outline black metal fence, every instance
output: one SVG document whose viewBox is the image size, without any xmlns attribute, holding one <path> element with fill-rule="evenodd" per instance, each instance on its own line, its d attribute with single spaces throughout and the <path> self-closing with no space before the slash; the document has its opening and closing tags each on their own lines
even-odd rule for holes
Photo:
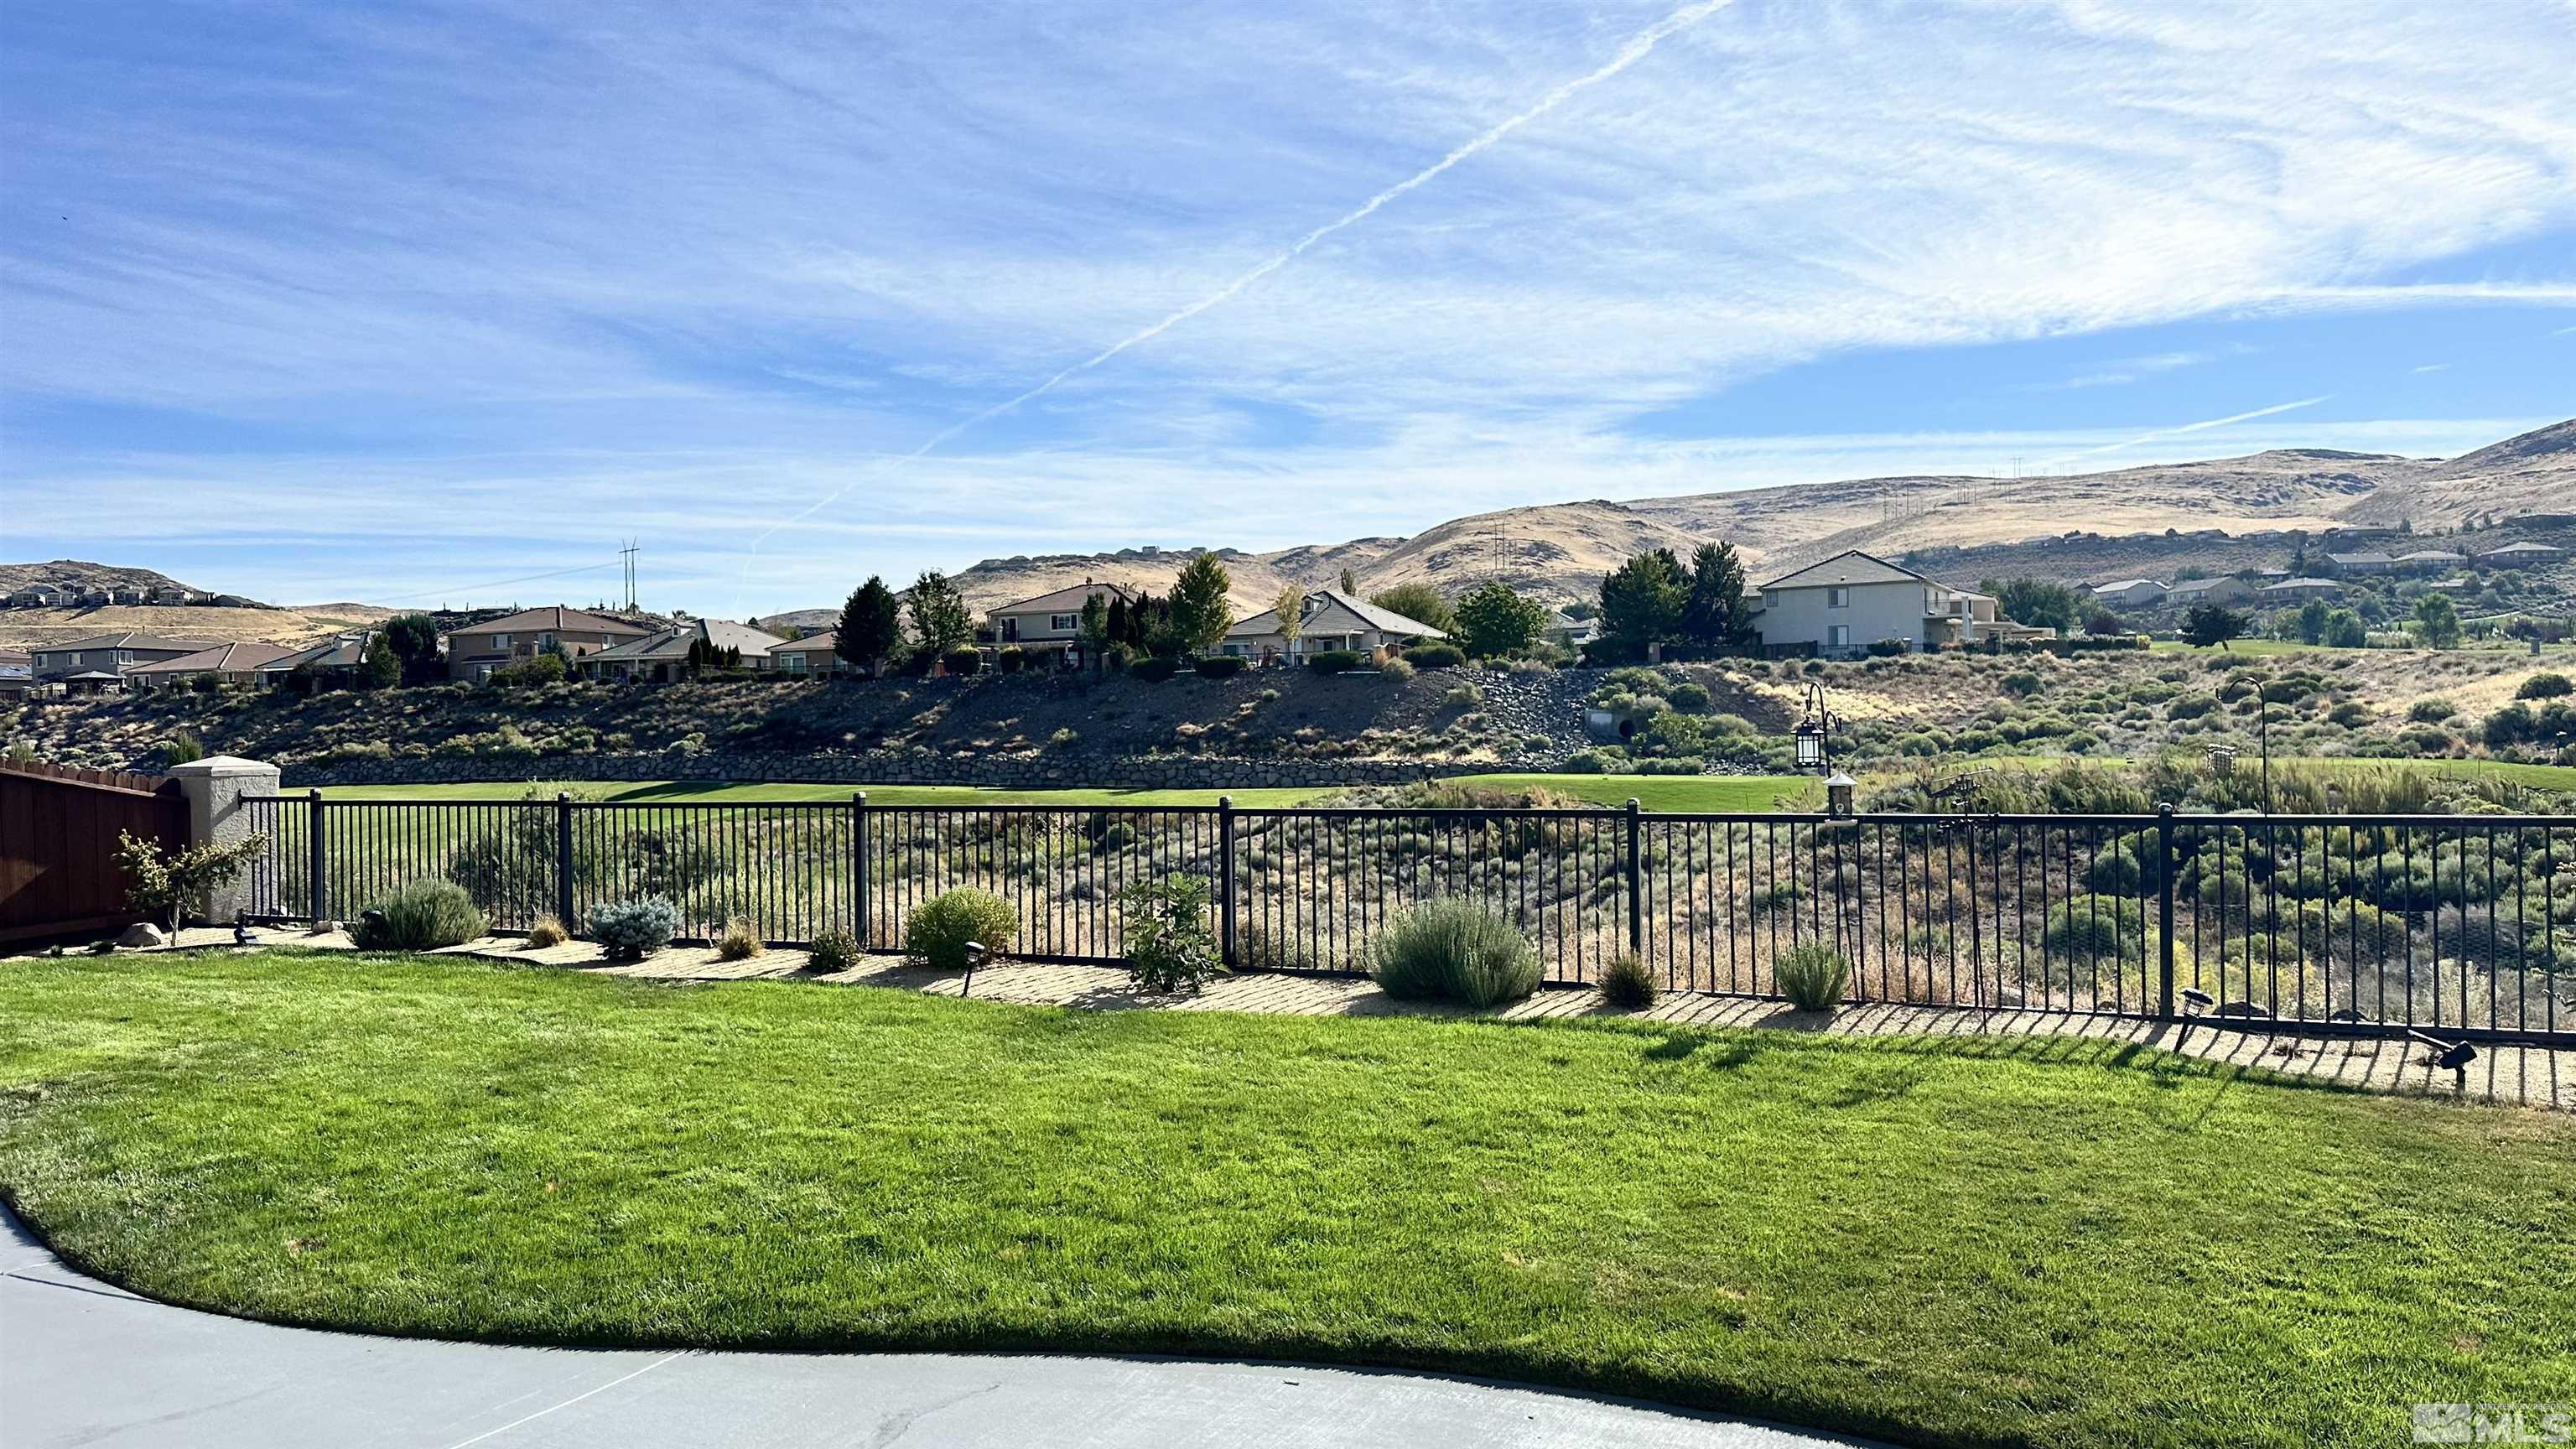
<svg viewBox="0 0 2576 1449">
<path fill-rule="evenodd" d="M 871 950 L 899 950 L 909 912 L 949 888 L 978 886 L 1012 901 L 1022 923 L 1013 954 L 1043 960 L 1112 961 L 1124 949 L 1120 896 L 1129 885 L 1184 871 L 1212 879 L 1227 957 L 1240 969 L 1362 972 L 1371 938 L 1395 912 L 1437 895 L 1470 899 L 1513 919 L 1538 947 L 1552 983 L 1588 983 L 1619 953 L 1636 953 L 1670 989 L 1773 997 L 1775 959 L 1808 942 L 1828 945 L 1853 965 L 1853 999 L 2166 1018 L 2201 1005 L 2214 1016 L 2358 1032 L 2406 1030 L 2552 1042 L 2576 1041 L 2576 823 L 2536 817 L 1659 814 L 1630 809 L 1237 809 L 1232 807 L 878 806 L 859 795 L 844 803 L 368 802 L 271 795 L 248 803 L 271 849 L 252 871 L 256 913 L 279 920 L 351 915 L 408 879 L 446 878 L 463 886 L 504 930 L 551 916 L 575 927 L 600 903 L 653 893 L 673 899 L 693 936 L 739 918 L 779 943 L 845 928 Z"/>
</svg>

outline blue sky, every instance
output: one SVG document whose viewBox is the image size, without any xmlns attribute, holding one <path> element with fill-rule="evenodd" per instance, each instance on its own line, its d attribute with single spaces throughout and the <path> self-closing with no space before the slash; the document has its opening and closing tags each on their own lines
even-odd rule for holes
<svg viewBox="0 0 2576 1449">
<path fill-rule="evenodd" d="M 111 559 L 281 601 L 580 602 L 613 590 L 617 541 L 641 539 L 646 604 L 735 614 L 834 601 L 857 579 L 1003 555 L 1204 543 L 1259 548 L 1403 531 L 1483 508 L 1903 472 L 2087 469 L 2298 445 L 2444 455 L 2576 412 L 2576 8 L 2561 0 L 2114 5 L 2090 0 L 1524 4 L 676 4 L 88 3 L 0 9 L 0 557 Z"/>
</svg>

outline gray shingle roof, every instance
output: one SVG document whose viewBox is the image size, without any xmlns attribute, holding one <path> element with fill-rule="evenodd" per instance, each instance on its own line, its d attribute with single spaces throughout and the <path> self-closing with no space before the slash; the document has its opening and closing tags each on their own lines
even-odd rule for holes
<svg viewBox="0 0 2576 1449">
<path fill-rule="evenodd" d="M 1776 589 L 1858 585 L 1880 583 L 1935 582 L 1926 576 L 1859 550 L 1848 551 L 1758 586 L 1764 593 Z"/>
</svg>

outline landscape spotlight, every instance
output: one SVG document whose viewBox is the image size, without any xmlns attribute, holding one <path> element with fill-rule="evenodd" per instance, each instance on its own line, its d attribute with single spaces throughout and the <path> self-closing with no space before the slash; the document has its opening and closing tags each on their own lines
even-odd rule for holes
<svg viewBox="0 0 2576 1449">
<path fill-rule="evenodd" d="M 976 968 L 986 957 L 987 949 L 981 942 L 967 941 L 962 947 L 966 962 L 964 981 L 961 990 L 961 997 L 971 995 L 972 978 Z"/>
<path fill-rule="evenodd" d="M 2467 1041 L 2449 1042 L 2412 1029 L 2407 1034 L 2410 1038 L 2439 1049 L 2436 1055 L 2429 1059 L 2429 1065 L 2452 1070 L 2455 1076 L 2455 1089 L 2464 1091 L 2466 1087 L 2466 1069 L 2479 1055 L 2475 1047 Z"/>
<path fill-rule="evenodd" d="M 234 945 L 239 946 L 248 946 L 254 944 L 246 913 L 238 915 L 233 927 Z"/>
</svg>

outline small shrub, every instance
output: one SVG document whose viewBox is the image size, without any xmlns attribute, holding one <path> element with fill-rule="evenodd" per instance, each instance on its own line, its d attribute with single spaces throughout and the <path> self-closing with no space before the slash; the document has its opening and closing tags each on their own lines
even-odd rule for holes
<svg viewBox="0 0 2576 1449">
<path fill-rule="evenodd" d="M 1236 656 L 1208 656 L 1197 659 L 1193 667 L 1196 673 L 1203 677 L 1219 679 L 1231 677 L 1241 672 L 1246 666 L 1246 660 Z"/>
<path fill-rule="evenodd" d="M 1624 1010 L 1640 1010 L 1653 1006 L 1659 995 L 1659 987 L 1642 959 L 1635 954 L 1624 952 L 1615 957 L 1603 973 L 1599 986 L 1605 1001 L 1613 1007 Z"/>
<path fill-rule="evenodd" d="M 860 963 L 862 953 L 857 939 L 848 931 L 835 928 L 820 932 L 808 945 L 808 969 L 818 973 L 838 973 L 855 969 Z"/>
<path fill-rule="evenodd" d="M 2030 671 L 2014 671 L 2003 676 L 1999 683 L 2005 692 L 2017 698 L 2028 698 L 2040 692 L 2043 682 L 2038 674 Z"/>
<path fill-rule="evenodd" d="M 2421 724 L 2435 724 L 2449 719 L 2457 714 L 2457 707 L 2449 700 L 2437 696 L 2416 701 L 2408 708 L 2407 717 L 2411 722 Z"/>
<path fill-rule="evenodd" d="M 1481 687 L 1472 681 L 1451 687 L 1443 694 L 1443 704 L 1451 707 L 1472 708 L 1485 704 L 1486 697 Z"/>
<path fill-rule="evenodd" d="M 1010 902 L 986 890 L 962 888 L 949 891 L 914 909 L 906 923 L 905 952 L 912 959 L 942 971 L 963 971 L 969 962 L 965 947 L 971 942 L 985 946 L 990 960 L 1004 956 L 1019 929 L 1018 911 Z"/>
<path fill-rule="evenodd" d="M 739 917 L 728 919 L 717 943 L 717 953 L 720 960 L 731 962 L 750 959 L 765 954 L 766 943 L 751 922 Z"/>
<path fill-rule="evenodd" d="M 1674 684 L 1664 697 L 1674 710 L 1687 714 L 1700 714 L 1707 710 L 1713 698 L 1706 687 L 1694 681 L 1685 681 Z"/>
<path fill-rule="evenodd" d="M 1480 1008 L 1527 995 L 1539 984 L 1541 965 L 1536 951 L 1511 922 L 1460 899 L 1436 898 L 1408 910 L 1387 925 L 1370 945 L 1370 974 L 1387 993 L 1398 998 L 1449 1000 Z"/>
<path fill-rule="evenodd" d="M 2532 675 L 2523 681 L 2516 691 L 2515 698 L 2519 700 L 2535 700 L 2562 697 L 2576 691 L 2576 687 L 2566 675 L 2553 672 L 2545 672 Z"/>
<path fill-rule="evenodd" d="M 1060 727 L 1049 736 L 1048 743 L 1050 747 L 1060 749 L 1070 748 L 1077 743 L 1080 737 L 1078 732 L 1070 727 Z"/>
<path fill-rule="evenodd" d="M 2089 961 L 2098 958 L 2133 961 L 2144 959 L 2149 935 L 2145 901 L 2135 898 L 2088 893 L 2051 906 L 2044 925 L 2044 943 L 2054 953 Z"/>
<path fill-rule="evenodd" d="M 1776 987 L 1796 1009 L 1812 1011 L 1830 1010 L 1840 1004 L 1851 981 L 1851 966 L 1843 956 L 1824 944 L 1812 942 L 1791 948 L 1773 959 L 1773 974 Z"/>
<path fill-rule="evenodd" d="M 569 938 L 569 934 L 561 922 L 550 914 L 538 918 L 526 933 L 526 946 L 530 949 L 540 949 L 561 945 Z"/>
<path fill-rule="evenodd" d="M 969 647 L 961 647 L 942 654 L 939 659 L 942 668 L 951 675 L 972 676 L 982 668 L 982 656 L 979 650 Z"/>
<path fill-rule="evenodd" d="M 603 947 L 611 961 L 637 961 L 656 952 L 670 942 L 678 926 L 678 908 L 668 899 L 655 894 L 596 907 L 590 916 L 590 937 Z"/>
<path fill-rule="evenodd" d="M 1416 672 L 1415 665 L 1401 657 L 1386 659 L 1379 667 L 1380 674 L 1390 679 L 1401 680 L 1412 678 Z"/>
<path fill-rule="evenodd" d="M 430 950 L 460 945 L 488 934 L 488 920 L 462 887 L 446 880 L 424 879 L 405 884 L 364 913 L 352 933 L 356 944 L 362 950 Z"/>
<path fill-rule="evenodd" d="M 1317 673 L 1329 675 L 1341 673 L 1359 666 L 1363 661 L 1363 657 L 1358 651 L 1345 649 L 1318 651 L 1307 655 L 1308 666 Z"/>
<path fill-rule="evenodd" d="M 1126 937 L 1124 956 L 1132 979 L 1141 990 L 1153 994 L 1197 993 L 1209 977 L 1225 973 L 1219 943 L 1207 919 L 1211 893 L 1207 877 L 1176 872 L 1157 881 L 1141 881 L 1129 886 L 1120 898 Z"/>
<path fill-rule="evenodd" d="M 1170 658 L 1148 657 L 1135 660 L 1128 667 L 1129 676 L 1152 684 L 1170 680 L 1178 671 L 1178 662 Z"/>
<path fill-rule="evenodd" d="M 1439 669 L 1456 667 L 1465 663 L 1466 655 L 1457 645 L 1440 642 L 1429 642 L 1415 645 L 1402 651 L 1401 659 L 1419 669 Z"/>
<path fill-rule="evenodd" d="M 1000 672 L 1007 674 L 1022 672 L 1026 668 L 1027 658 L 1025 651 L 1017 646 L 1006 646 L 999 651 L 996 663 Z"/>
</svg>

